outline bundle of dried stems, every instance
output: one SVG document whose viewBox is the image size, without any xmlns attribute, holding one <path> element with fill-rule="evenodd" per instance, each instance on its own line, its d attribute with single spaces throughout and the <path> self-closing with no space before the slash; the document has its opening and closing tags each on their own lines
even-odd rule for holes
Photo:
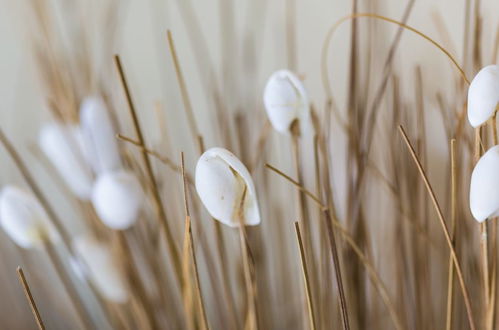
<svg viewBox="0 0 499 330">
<path fill-rule="evenodd" d="M 488 62 L 482 48 L 482 22 L 478 6 L 472 10 L 468 0 L 463 30 L 464 46 L 460 61 L 437 41 L 407 24 L 415 1 L 409 1 L 400 20 L 360 11 L 360 1 L 354 0 L 351 14 L 334 23 L 323 41 L 321 69 L 325 100 L 309 100 L 298 76 L 283 72 L 269 87 L 267 108 L 271 121 L 265 118 L 262 83 L 249 73 L 243 84 L 237 77 L 257 70 L 261 62 L 253 48 L 259 37 L 245 30 L 239 36 L 234 28 L 234 12 L 231 1 L 221 1 L 221 21 L 223 58 L 218 72 L 209 56 L 207 40 L 190 0 L 176 2 L 191 44 L 210 113 L 201 115 L 192 105 L 190 92 L 172 31 L 165 31 L 164 48 L 170 58 L 178 86 L 188 129 L 187 138 L 171 136 L 164 118 L 173 114 L 159 105 L 153 110 L 162 140 L 152 143 L 141 115 L 149 109 L 138 109 L 127 73 L 127 66 L 113 50 L 120 6 L 118 1 L 107 1 L 106 9 L 98 13 L 107 27 L 99 43 L 92 42 L 82 4 L 67 7 L 71 18 L 63 22 L 70 35 L 61 34 L 48 1 L 33 1 L 30 10 L 37 33 L 33 33 L 32 44 L 48 108 L 60 128 L 58 140 L 30 149 L 67 199 L 55 204 L 19 148 L 0 129 L 0 140 L 23 178 L 17 183 L 33 194 L 59 237 L 53 240 L 37 225 L 42 251 L 32 248 L 7 256 L 24 267 L 17 270 L 38 328 L 62 326 L 89 329 L 390 329 L 494 329 L 498 306 L 496 302 L 498 242 L 496 218 L 477 224 L 469 213 L 469 188 L 471 171 L 482 154 L 497 143 L 495 114 L 486 125 L 473 130 L 466 121 L 466 100 L 471 77 Z M 400 52 L 400 39 L 406 37 L 422 38 L 421 45 L 446 58 L 456 70 L 441 89 L 429 95 L 422 90 L 426 79 L 435 79 L 415 62 L 413 76 L 400 76 L 394 61 Z M 334 99 L 331 80 L 332 45 L 338 27 L 351 23 L 351 38 L 347 104 L 341 107 Z M 90 161 L 71 131 L 85 128 L 81 119 L 84 101 L 95 97 L 102 111 L 109 111 L 110 124 L 94 143 Z M 387 24 L 397 31 L 380 66 L 372 60 L 374 36 L 367 31 L 376 24 Z M 296 2 L 285 2 L 287 69 L 296 71 Z M 235 155 L 220 150 L 206 171 L 214 174 L 201 186 L 193 163 L 209 146 L 225 147 Z M 441 116 L 448 153 L 432 154 L 427 122 Z M 338 189 L 335 148 L 340 133 L 346 141 L 345 189 Z M 104 172 L 114 172 L 99 196 L 94 192 Z M 238 44 L 250 61 L 237 61 L 232 57 Z M 61 217 L 60 203 L 76 204 L 71 214 Z M 493 43 L 492 63 L 497 60 L 499 29 Z M 436 162 L 442 174 L 437 181 L 429 170 Z M 258 222 L 248 215 L 250 204 L 257 208 Z M 282 136 L 272 130 L 285 117 Z M 41 254 L 49 258 L 39 267 L 33 260 Z M 428 114 L 428 105 L 436 104 L 440 114 Z M 102 153 L 112 152 L 116 148 L 116 159 L 102 158 Z M 67 147 L 72 155 L 51 158 Z M 212 197 L 221 191 L 225 193 L 214 207 Z M 191 151 L 186 158 L 175 153 L 179 148 Z M 3 324 L 20 324 L 2 314 Z M 281 96 L 286 87 L 299 94 Z M 284 108 L 309 113 L 279 113 Z M 217 212 L 230 214 L 228 220 L 217 218 Z M 49 281 L 43 279 L 45 271 L 55 276 Z M 255 12 L 265 10 L 255 1 Z M 93 165 L 100 156 L 105 164 Z M 444 92 L 454 95 L 450 100 L 443 97 Z M 290 104 L 272 104 L 278 99 Z M 413 93 L 402 92 L 412 85 Z M 209 141 L 201 132 L 209 132 Z"/>
</svg>

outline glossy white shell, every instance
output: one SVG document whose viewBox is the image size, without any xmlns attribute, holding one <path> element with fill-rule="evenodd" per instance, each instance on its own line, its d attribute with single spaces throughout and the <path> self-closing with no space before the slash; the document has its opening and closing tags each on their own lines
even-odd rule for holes
<svg viewBox="0 0 499 330">
<path fill-rule="evenodd" d="M 470 207 L 472 215 L 477 221 L 482 222 L 486 220 L 487 218 L 499 215 L 499 145 L 491 148 L 483 155 L 477 163 L 472 173 L 470 187 Z"/>
<path fill-rule="evenodd" d="M 468 118 L 470 123 L 473 127 L 477 127 L 485 123 L 488 119 L 492 117 L 499 102 L 499 65 L 490 65 L 481 69 L 471 82 L 468 92 Z"/>
<path fill-rule="evenodd" d="M 88 236 L 80 236 L 73 240 L 73 246 L 77 255 L 73 262 L 74 270 L 77 276 L 81 277 L 89 278 L 103 296 L 108 300 L 119 303 L 125 303 L 128 299 L 128 293 L 125 281 L 113 256 L 108 246 Z"/>
<path fill-rule="evenodd" d="M 304 125 L 309 119 L 309 100 L 305 89 L 300 79 L 294 74 L 287 70 L 281 70 L 272 74 L 265 87 L 264 94 L 264 103 L 268 117 L 275 130 L 282 133 L 289 133 L 291 123 L 296 119 L 299 120 L 301 129 L 303 130 Z"/>
<path fill-rule="evenodd" d="M 45 125 L 42 127 L 39 138 L 40 147 L 56 169 L 72 192 L 81 199 L 87 200 L 90 196 L 93 183 L 93 179 L 91 171 L 86 161 L 83 150 L 83 142 L 81 132 L 77 126 L 72 126 L 57 122 L 53 122 Z"/>
<path fill-rule="evenodd" d="M 204 153 L 199 159 L 196 166 L 195 181 L 196 189 L 199 196 L 204 205 L 212 217 L 226 225 L 237 228 L 240 224 L 239 213 L 239 208 L 242 194 L 246 185 L 246 195 L 243 207 L 244 221 L 244 225 L 258 225 L 260 222 L 260 217 L 256 193 L 252 179 L 250 174 L 242 162 L 228 150 L 221 148 L 211 148 Z"/>
<path fill-rule="evenodd" d="M 45 240 L 51 240 L 55 239 L 56 234 L 45 212 L 42 207 L 33 195 L 29 192 L 15 186 L 9 185 L 4 187 L 0 193 L 0 222 L 3 229 L 16 244 L 23 248 L 30 248 L 42 245 Z"/>
<path fill-rule="evenodd" d="M 117 140 L 111 119 L 105 104 L 100 98 L 94 97 L 88 97 L 82 103 L 80 109 L 80 123 L 85 144 L 88 154 L 88 160 L 94 171 L 99 174 L 108 171 L 115 170 L 121 167 L 121 163 Z"/>
<path fill-rule="evenodd" d="M 133 225 L 137 219 L 144 200 L 144 193 L 139 181 L 133 172 L 122 170 L 117 171 L 102 173 L 98 178 L 95 184 L 92 195 L 92 203 L 98 215 L 104 224 L 113 229 L 120 230 L 126 229 Z"/>
</svg>

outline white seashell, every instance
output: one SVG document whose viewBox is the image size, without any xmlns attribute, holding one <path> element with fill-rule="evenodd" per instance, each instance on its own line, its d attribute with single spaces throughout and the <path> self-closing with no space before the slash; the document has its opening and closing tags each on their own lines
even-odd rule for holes
<svg viewBox="0 0 499 330">
<path fill-rule="evenodd" d="M 101 174 L 96 181 L 92 194 L 92 203 L 98 215 L 105 225 L 113 229 L 120 230 L 129 228 L 137 219 L 144 200 L 144 192 L 138 179 L 132 172 L 124 170 L 118 170 Z"/>
<path fill-rule="evenodd" d="M 264 94 L 264 104 L 270 121 L 275 130 L 282 133 L 289 133 L 290 127 L 294 120 L 299 120 L 300 125 L 302 132 L 304 126 L 309 120 L 309 100 L 305 89 L 299 78 L 294 74 L 287 70 L 281 70 L 272 74 L 265 87 Z"/>
<path fill-rule="evenodd" d="M 128 293 L 126 284 L 122 274 L 108 246 L 88 236 L 79 236 L 73 240 L 73 246 L 76 253 L 76 260 L 75 265 L 77 265 L 75 269 L 77 276 L 83 276 L 90 279 L 100 293 L 108 300 L 119 303 L 125 303 L 128 299 Z"/>
<path fill-rule="evenodd" d="M 471 82 L 468 92 L 468 118 L 470 123 L 473 127 L 477 127 L 481 125 L 491 118 L 495 112 L 499 103 L 499 65 L 490 65 L 481 69 Z"/>
<path fill-rule="evenodd" d="M 121 163 L 117 140 L 115 136 L 115 131 L 109 114 L 105 104 L 100 98 L 94 97 L 88 97 L 82 103 L 80 109 L 80 123 L 84 140 L 88 155 L 88 161 L 94 171 L 99 174 L 108 171 L 115 170 L 121 167 Z"/>
<path fill-rule="evenodd" d="M 57 170 L 72 192 L 81 199 L 87 200 L 90 196 L 93 183 L 92 173 L 87 165 L 83 150 L 83 142 L 81 132 L 77 126 L 68 125 L 58 122 L 53 122 L 43 126 L 40 133 L 39 142 L 42 150 Z"/>
<path fill-rule="evenodd" d="M 477 221 L 482 222 L 490 217 L 499 216 L 499 145 L 496 145 L 488 150 L 480 159 L 477 163 L 472 173 L 470 187 L 470 205 L 471 213 Z"/>
<path fill-rule="evenodd" d="M 0 193 L 0 222 L 3 229 L 16 244 L 23 248 L 28 248 L 41 246 L 47 240 L 55 240 L 57 237 L 56 233 L 45 212 L 40 204 L 32 194 L 22 189 L 12 185 L 9 185 L 4 187 Z"/>
<path fill-rule="evenodd" d="M 245 225 L 257 225 L 261 222 L 255 188 L 250 174 L 242 162 L 228 150 L 221 148 L 212 148 L 204 152 L 199 159 L 196 166 L 195 181 L 196 188 L 198 195 L 212 217 L 226 225 L 237 228 L 240 224 L 239 213 L 239 209 L 244 189 L 246 186 L 246 194 L 243 206 L 244 222 Z"/>
</svg>

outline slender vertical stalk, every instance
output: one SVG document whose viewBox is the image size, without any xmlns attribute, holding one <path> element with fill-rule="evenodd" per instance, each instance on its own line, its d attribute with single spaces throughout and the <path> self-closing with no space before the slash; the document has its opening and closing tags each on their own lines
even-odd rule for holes
<svg viewBox="0 0 499 330">
<path fill-rule="evenodd" d="M 320 253 L 319 257 L 321 269 L 318 269 L 322 276 L 318 281 L 325 281 L 331 277 L 331 266 L 328 261 L 327 242 L 328 239 L 326 233 L 325 221 L 321 220 L 320 223 Z M 320 128 L 316 124 L 316 134 L 314 137 L 314 154 L 315 176 L 315 181 L 318 199 L 322 200 L 322 190 L 321 188 L 323 180 L 329 183 L 327 180 L 327 172 L 324 178 L 322 178 L 321 171 L 321 166 L 319 158 L 319 151 L 320 137 L 319 133 Z M 328 281 L 325 287 L 325 292 L 320 292 L 318 297 L 321 302 L 320 306 L 316 312 L 317 318 L 320 318 L 319 328 L 324 328 L 328 327 L 329 313 L 327 309 L 330 304 L 332 295 L 330 289 L 330 282 Z"/>
<path fill-rule="evenodd" d="M 133 255 L 125 234 L 123 231 L 117 231 L 116 235 L 120 249 L 123 254 L 124 269 L 127 276 L 130 287 L 133 288 L 140 303 L 140 307 L 145 317 L 147 324 L 147 328 L 152 330 L 159 329 L 154 313 L 153 308 L 154 307 L 150 302 L 148 298 L 147 291 L 143 283 L 136 265 L 133 260 Z"/>
<path fill-rule="evenodd" d="M 488 319 L 487 329 L 493 330 L 494 326 L 495 317 L 496 287 L 497 281 L 495 281 L 496 274 L 497 270 L 496 262 L 494 259 L 494 266 L 493 264 L 492 274 L 491 274 L 494 280 L 491 284 L 491 300 Z"/>
<path fill-rule="evenodd" d="M 487 312 L 490 307 L 490 279 L 489 268 L 488 245 L 488 228 L 487 224 L 488 220 L 480 223 L 480 242 L 481 252 L 482 270 L 484 290 L 483 294 L 484 298 L 485 309 Z"/>
<path fill-rule="evenodd" d="M 215 232 L 217 247 L 219 254 L 222 274 L 221 277 L 223 284 L 224 295 L 230 312 L 231 323 L 233 328 L 238 328 L 238 322 L 235 310 L 235 300 L 230 290 L 229 277 L 229 273 L 226 261 L 227 257 L 225 242 L 222 231 L 221 224 L 217 221 L 215 221 Z M 173 171 L 181 173 L 181 167 L 167 157 L 161 155 L 155 151 L 149 149 L 140 144 L 139 142 L 119 134 L 116 136 L 122 140 L 130 143 L 138 147 L 157 159 L 168 167 Z M 187 182 L 192 185 L 194 184 L 193 179 L 187 174 L 185 174 Z M 200 136 L 200 145 L 204 150 L 202 139 Z M 184 252 L 189 252 L 185 249 L 185 244 L 184 246 Z M 184 230 L 184 238 L 186 233 Z M 185 255 L 182 256 L 185 260 Z"/>
<path fill-rule="evenodd" d="M 341 309 L 343 326 L 344 330 L 348 330 L 350 329 L 346 298 L 343 284 L 339 258 L 337 249 L 336 244 L 334 232 L 331 221 L 331 216 L 330 211 L 326 209 L 327 210 L 323 210 L 324 214 L 324 221 L 326 222 L 326 226 L 329 242 L 336 278 L 339 293 L 339 297 Z M 287 179 L 295 184 L 303 194 L 309 196 L 321 205 L 322 205 L 321 201 L 315 196 L 305 189 L 303 187 L 300 181 L 295 181 L 274 167 L 266 163 L 266 167 L 267 167 L 278 173 Z"/>
<path fill-rule="evenodd" d="M 246 289 L 247 307 L 247 313 L 244 328 L 246 330 L 258 329 L 258 325 L 256 287 L 254 264 L 247 238 L 247 234 L 245 228 L 244 209 L 243 205 L 246 197 L 247 187 L 245 186 L 240 200 L 239 209 L 239 241 L 242 255 L 243 271 Z"/>
<path fill-rule="evenodd" d="M 379 275 L 376 271 L 374 267 L 370 264 L 368 259 L 359 246 L 356 244 L 354 239 L 335 217 L 334 212 L 331 218 L 331 213 L 327 212 L 328 208 L 324 206 L 318 197 L 313 194 L 299 183 L 278 169 L 266 163 L 266 167 L 284 178 L 306 194 L 309 197 L 321 208 L 321 211 L 325 213 L 325 218 L 329 220 L 340 232 L 342 236 L 350 246 L 366 268 L 374 286 L 380 295 L 388 310 L 393 321 L 394 325 L 397 330 L 403 329 L 400 319 L 396 313 L 394 305 L 389 296 L 386 287 L 382 282 Z"/>
<path fill-rule="evenodd" d="M 455 149 L 456 140 L 452 138 L 451 143 L 451 199 L 451 227 L 450 232 L 453 245 L 455 245 L 455 235 L 456 217 L 457 195 L 456 179 L 457 174 L 456 155 L 456 147 Z M 452 256 L 449 256 L 448 288 L 447 301 L 446 330 L 452 330 L 452 321 L 453 299 L 454 275 L 454 267 L 453 263 Z"/>
<path fill-rule="evenodd" d="M 296 194 L 298 217 L 302 223 L 302 227 L 305 250 L 309 264 L 309 274 L 312 280 L 310 284 L 318 283 L 318 280 L 316 270 L 317 270 L 312 242 L 312 229 L 308 211 L 308 206 L 304 195 L 302 191 L 298 190 Z M 296 176 L 301 185 L 303 182 L 303 178 L 300 145 L 300 140 L 299 121 L 295 119 L 290 128 L 292 136 L 292 153 Z M 317 289 L 314 285 L 311 285 L 312 295 L 313 297 Z"/>
<path fill-rule="evenodd" d="M 230 288 L 230 276 L 229 269 L 227 261 L 227 254 L 225 240 L 223 234 L 222 228 L 222 224 L 215 220 L 215 233 L 217 249 L 220 261 L 222 276 L 221 274 L 221 278 L 223 282 L 224 297 L 228 306 L 227 306 L 229 313 L 228 317 L 230 318 L 231 326 L 235 328 L 239 328 L 239 323 L 237 317 L 235 299 L 232 292 Z"/>
<path fill-rule="evenodd" d="M 456 273 L 459 281 L 465 304 L 468 319 L 470 327 L 472 330 L 476 329 L 471 305 L 468 290 L 465 284 L 461 266 L 452 242 L 442 211 L 424 170 L 414 149 L 403 127 L 399 124 L 399 131 L 416 165 L 430 197 L 438 216 L 439 221 L 441 225 L 454 262 L 454 265 L 456 269 Z"/>
<path fill-rule="evenodd" d="M 249 330 L 258 329 L 257 313 L 256 298 L 256 290 L 253 272 L 252 259 L 250 255 L 245 229 L 243 223 L 239 227 L 239 240 L 242 253 L 243 269 L 244 276 L 247 296 L 247 304 L 248 309 L 244 326 L 244 330 Z"/>
<path fill-rule="evenodd" d="M 193 292 L 190 277 L 190 265 L 189 260 L 190 256 L 189 251 L 189 241 L 190 237 L 189 232 L 190 228 L 190 220 L 187 216 L 185 220 L 184 237 L 182 253 L 182 270 L 183 276 L 182 291 L 182 295 L 184 311 L 186 315 L 186 328 L 190 330 L 194 330 L 195 328 L 194 321 L 195 323 L 195 315 L 193 312 Z"/>
<path fill-rule="evenodd" d="M 292 144 L 293 160 L 295 168 L 295 172 L 299 183 L 302 184 L 303 180 L 302 177 L 302 173 L 300 157 L 300 152 L 298 127 L 298 121 L 295 121 L 292 125 Z M 306 245 L 310 245 L 310 223 L 308 220 L 308 214 L 306 204 L 303 193 L 301 191 L 297 191 L 297 208 L 299 213 L 299 217 L 304 223 L 305 234 L 305 239 Z"/>
<path fill-rule="evenodd" d="M 315 330 L 316 328 L 314 316 L 314 311 L 313 300 L 311 296 L 310 280 L 309 277 L 306 260 L 304 248 L 300 230 L 298 221 L 294 223 L 295 229 L 296 237 L 299 249 L 302 272 L 303 277 L 305 286 L 305 294 L 307 302 L 307 307 L 309 322 L 309 330 Z"/>
<path fill-rule="evenodd" d="M 202 140 L 199 138 L 200 136 L 199 130 L 195 119 L 187 89 L 184 77 L 181 69 L 172 35 L 171 30 L 167 30 L 167 38 L 169 47 L 175 70 L 177 79 L 181 94 L 182 100 L 186 114 L 187 114 L 188 123 L 193 140 L 197 143 L 197 147 L 198 151 L 203 150 Z"/>
<path fill-rule="evenodd" d="M 150 160 L 146 151 L 142 150 L 142 158 L 145 166 L 151 189 L 160 227 L 164 231 L 165 238 L 170 255 L 173 261 L 174 269 L 174 273 L 179 282 L 181 277 L 180 273 L 181 269 L 180 262 L 180 255 L 173 236 L 170 229 L 168 221 L 161 199 L 158 186 L 154 177 Z M 115 63 L 126 98 L 135 131 L 138 141 L 141 145 L 145 146 L 145 142 L 130 91 L 128 85 L 126 78 L 119 56 L 115 54 L 114 59 Z"/>
<path fill-rule="evenodd" d="M 193 266 L 195 282 L 195 287 L 197 299 L 198 309 L 200 309 L 202 330 L 208 330 L 210 329 L 206 313 L 200 282 L 197 259 L 195 254 L 194 241 L 193 242 L 192 228 L 190 222 L 190 216 L 188 216 L 186 220 L 188 223 L 189 236 L 189 247 L 191 255 Z"/>
<path fill-rule="evenodd" d="M 492 330 L 494 325 L 495 313 L 496 286 L 497 266 L 497 251 L 498 247 L 497 236 L 497 218 L 491 219 L 492 233 L 491 232 L 492 244 L 491 246 L 492 250 L 492 271 L 491 278 L 489 278 L 490 283 L 489 303 L 487 311 L 487 318 L 486 329 Z M 492 145 L 494 146 L 498 144 L 498 139 L 496 122 L 497 116 L 497 108 L 492 119 L 488 121 L 492 136 Z"/>
<path fill-rule="evenodd" d="M 488 248 L 488 231 L 487 224 L 488 220 L 487 220 L 479 224 L 480 228 L 480 245 L 481 257 L 482 273 L 483 289 L 484 309 L 485 311 L 483 324 L 485 328 L 487 321 L 487 317 L 488 311 L 490 307 L 490 284 Z M 479 127 L 475 129 L 474 158 L 474 163 L 476 164 L 480 158 L 481 154 L 480 150 L 481 132 L 481 128 Z"/>
<path fill-rule="evenodd" d="M 348 330 L 350 329 L 346 298 L 345 296 L 339 258 L 337 249 L 336 244 L 334 231 L 332 225 L 332 221 L 329 209 L 324 211 L 325 216 L 326 226 L 329 238 L 330 247 L 333 261 L 338 288 L 340 299 L 340 303 L 342 315 L 343 325 L 344 330 Z"/>
<path fill-rule="evenodd" d="M 33 297 L 29 286 L 22 269 L 19 265 L 17 268 L 17 272 L 19 280 L 23 288 L 24 293 L 27 299 L 33 314 L 39 330 L 45 330 L 45 327 L 42 319 L 39 312 L 36 304 Z"/>
<path fill-rule="evenodd" d="M 215 230 L 215 237 L 218 255 L 220 260 L 221 270 L 221 279 L 223 283 L 223 294 L 226 301 L 229 312 L 229 317 L 232 327 L 239 328 L 236 310 L 235 311 L 236 306 L 234 297 L 230 288 L 230 275 L 227 263 L 225 261 L 227 257 L 226 247 L 225 240 L 222 229 L 222 225 L 218 220 L 213 219 Z M 201 135 L 198 135 L 198 146 L 200 156 L 205 150 L 204 141 Z"/>
<path fill-rule="evenodd" d="M 71 303 L 82 326 L 86 329 L 94 329 L 94 327 L 91 323 L 91 318 L 89 314 L 78 295 L 78 293 L 67 273 L 53 246 L 49 243 L 45 243 L 44 246 L 45 251 L 54 269 L 62 284 L 65 291 L 68 295 Z"/>
<path fill-rule="evenodd" d="M 206 315 L 205 307 L 203 301 L 198 270 L 197 261 L 194 248 L 193 238 L 191 226 L 191 220 L 188 201 L 187 192 L 187 182 L 185 172 L 184 154 L 181 152 L 181 168 L 182 172 L 183 194 L 184 200 L 185 222 L 185 231 L 186 233 L 185 238 L 188 242 L 186 244 L 184 240 L 184 245 L 190 252 L 190 257 L 192 260 L 192 264 L 194 272 L 196 294 L 199 310 L 200 308 L 202 330 L 209 330 L 209 327 Z M 184 261 L 189 262 L 188 258 L 185 258 Z M 185 280 L 188 281 L 188 276 L 185 276 Z M 189 267 L 184 266 L 184 269 L 189 269 Z"/>
</svg>

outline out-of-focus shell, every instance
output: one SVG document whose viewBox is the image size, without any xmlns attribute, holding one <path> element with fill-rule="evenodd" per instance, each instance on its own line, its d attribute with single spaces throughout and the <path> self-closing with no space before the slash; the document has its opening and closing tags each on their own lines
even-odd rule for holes
<svg viewBox="0 0 499 330">
<path fill-rule="evenodd" d="M 84 140 L 85 147 L 88 153 L 88 161 L 95 172 L 99 174 L 108 171 L 116 170 L 121 167 L 121 163 L 118 145 L 110 115 L 104 102 L 99 97 L 87 97 L 82 103 L 80 109 L 80 123 Z"/>
<path fill-rule="evenodd" d="M 93 184 L 93 179 L 91 171 L 86 161 L 83 150 L 83 142 L 80 129 L 76 126 L 68 125 L 58 122 L 53 122 L 43 126 L 40 133 L 39 143 L 42 150 L 54 166 L 72 192 L 81 199 L 89 200 Z"/>
<path fill-rule="evenodd" d="M 46 241 L 50 240 L 52 241 L 56 239 L 57 235 L 45 212 L 42 207 L 36 199 L 31 193 L 12 185 L 9 185 L 4 187 L 0 193 L 0 222 L 3 229 L 16 244 L 23 248 L 39 247 Z"/>
<path fill-rule="evenodd" d="M 106 172 L 99 176 L 95 184 L 92 195 L 92 203 L 98 215 L 104 224 L 113 229 L 120 230 L 126 229 L 133 225 L 138 218 L 144 199 L 144 192 L 139 181 L 133 172 L 122 170 Z"/>
<path fill-rule="evenodd" d="M 128 293 L 126 283 L 122 274 L 108 246 L 98 241 L 91 237 L 82 235 L 73 240 L 73 246 L 76 253 L 75 259 L 79 261 L 73 261 L 74 270 L 79 277 L 81 276 L 90 279 L 105 298 L 111 301 L 119 303 L 125 303 L 128 299 Z"/>
</svg>

